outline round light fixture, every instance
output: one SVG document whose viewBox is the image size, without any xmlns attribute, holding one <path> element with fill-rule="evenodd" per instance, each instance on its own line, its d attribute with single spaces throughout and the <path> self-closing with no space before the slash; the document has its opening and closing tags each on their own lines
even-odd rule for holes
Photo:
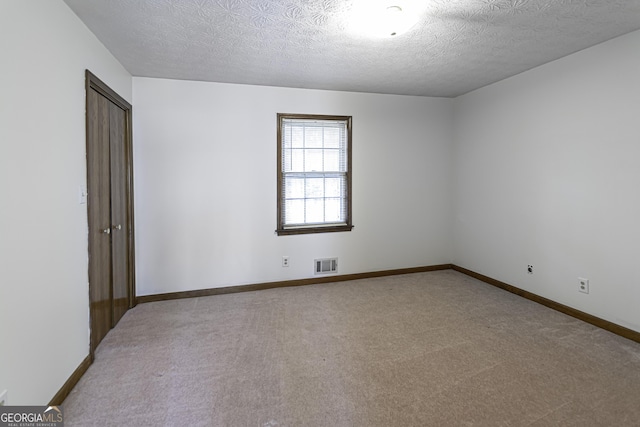
<svg viewBox="0 0 640 427">
<path fill-rule="evenodd" d="M 418 21 L 419 15 L 415 9 L 402 4 L 402 2 L 397 0 L 393 2 L 364 0 L 355 3 L 349 24 L 349 26 L 355 33 L 373 37 L 393 37 L 404 33 L 411 29 Z"/>
<path fill-rule="evenodd" d="M 396 36 L 399 28 L 401 28 L 403 24 L 402 19 L 403 19 L 402 12 L 402 8 L 399 6 L 388 6 L 385 12 L 386 16 L 385 23 L 389 31 L 389 36 Z"/>
</svg>

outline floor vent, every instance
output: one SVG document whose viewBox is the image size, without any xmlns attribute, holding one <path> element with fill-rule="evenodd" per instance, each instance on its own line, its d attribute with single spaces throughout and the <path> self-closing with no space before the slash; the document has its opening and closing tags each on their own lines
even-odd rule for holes
<svg viewBox="0 0 640 427">
<path fill-rule="evenodd" d="M 338 258 L 329 258 L 325 259 L 317 259 L 313 261 L 315 266 L 314 270 L 315 274 L 325 274 L 336 273 L 338 268 Z"/>
</svg>

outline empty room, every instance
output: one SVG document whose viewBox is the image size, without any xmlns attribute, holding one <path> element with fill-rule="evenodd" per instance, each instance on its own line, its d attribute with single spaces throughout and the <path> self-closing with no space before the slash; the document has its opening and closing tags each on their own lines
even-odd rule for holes
<svg viewBox="0 0 640 427">
<path fill-rule="evenodd" d="M 0 426 L 30 410 L 56 412 L 65 425 L 340 426 L 640 426 L 640 130 L 640 1 L 611 0 L 0 0 L 0 197 Z"/>
</svg>

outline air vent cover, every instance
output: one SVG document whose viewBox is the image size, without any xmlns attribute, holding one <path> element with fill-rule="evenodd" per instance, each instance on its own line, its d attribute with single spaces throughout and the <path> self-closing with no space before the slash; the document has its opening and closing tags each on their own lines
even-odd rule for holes
<svg viewBox="0 0 640 427">
<path fill-rule="evenodd" d="M 338 268 L 338 258 L 329 258 L 325 259 L 318 259 L 314 260 L 314 274 L 318 275 L 319 274 L 327 274 L 336 273 Z"/>
</svg>

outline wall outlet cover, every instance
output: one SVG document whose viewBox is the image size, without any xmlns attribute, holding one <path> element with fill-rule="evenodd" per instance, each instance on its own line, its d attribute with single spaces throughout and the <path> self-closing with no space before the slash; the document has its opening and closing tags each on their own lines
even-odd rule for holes
<svg viewBox="0 0 640 427">
<path fill-rule="evenodd" d="M 579 282 L 579 292 L 586 293 L 584 294 L 589 294 L 589 280 L 585 278 L 578 278 Z"/>
</svg>

